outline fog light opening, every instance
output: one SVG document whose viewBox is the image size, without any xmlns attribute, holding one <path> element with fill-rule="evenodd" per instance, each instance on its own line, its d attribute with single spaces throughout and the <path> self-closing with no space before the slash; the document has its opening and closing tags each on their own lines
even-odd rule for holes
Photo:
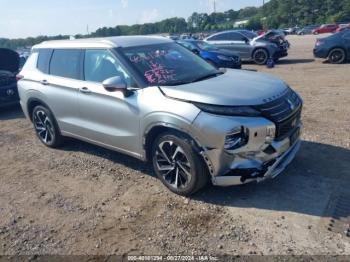
<svg viewBox="0 0 350 262">
<path fill-rule="evenodd" d="M 234 150 L 239 148 L 247 144 L 249 139 L 249 130 L 242 126 L 236 128 L 226 135 L 224 147 L 227 150 Z"/>
</svg>

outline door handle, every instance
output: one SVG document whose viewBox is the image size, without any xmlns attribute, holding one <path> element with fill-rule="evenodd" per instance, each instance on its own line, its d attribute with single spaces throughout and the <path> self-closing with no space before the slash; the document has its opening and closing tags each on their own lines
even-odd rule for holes
<svg viewBox="0 0 350 262">
<path fill-rule="evenodd" d="M 90 94 L 91 93 L 91 89 L 90 91 L 87 87 L 82 87 L 84 88 L 80 88 L 79 91 L 82 93 L 86 94 Z"/>
<path fill-rule="evenodd" d="M 46 80 L 42 80 L 39 82 L 43 85 L 49 85 L 48 81 Z"/>
</svg>

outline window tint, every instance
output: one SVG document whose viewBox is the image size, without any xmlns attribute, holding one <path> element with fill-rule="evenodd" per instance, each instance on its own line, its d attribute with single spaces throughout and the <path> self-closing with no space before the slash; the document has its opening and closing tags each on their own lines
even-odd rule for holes
<svg viewBox="0 0 350 262">
<path fill-rule="evenodd" d="M 237 33 L 231 32 L 233 33 L 229 33 L 228 36 L 228 40 L 233 41 L 244 41 L 245 39 L 245 37 L 239 33 Z"/>
<path fill-rule="evenodd" d="M 131 85 L 130 77 L 122 67 L 120 63 L 117 60 L 109 51 L 105 50 L 85 50 L 84 72 L 85 80 L 93 82 L 100 82 L 100 83 L 109 78 L 117 76 L 120 76 L 124 78 L 129 86 Z"/>
<path fill-rule="evenodd" d="M 227 33 L 223 33 L 218 35 L 212 36 L 214 37 L 209 38 L 209 41 L 214 41 L 218 40 L 225 41 L 244 41 L 245 39 L 245 37 L 239 33 L 231 32 Z"/>
<path fill-rule="evenodd" d="M 40 49 L 38 52 L 38 58 L 37 65 L 37 69 L 44 73 L 49 73 L 49 64 L 52 53 L 52 50 L 50 49 Z"/>
<path fill-rule="evenodd" d="M 190 50 L 196 49 L 196 46 L 195 46 L 191 43 L 184 41 L 179 41 L 179 43 Z"/>
<path fill-rule="evenodd" d="M 69 78 L 76 79 L 81 79 L 80 74 L 80 58 L 81 50 L 69 49 L 63 50 L 65 49 L 60 49 L 62 50 L 54 50 L 51 60 L 50 67 L 50 74 L 52 75 Z"/>
<path fill-rule="evenodd" d="M 221 33 L 223 34 L 219 34 L 209 38 L 208 40 L 210 41 L 225 40 L 229 40 L 228 37 L 228 33 Z"/>
</svg>

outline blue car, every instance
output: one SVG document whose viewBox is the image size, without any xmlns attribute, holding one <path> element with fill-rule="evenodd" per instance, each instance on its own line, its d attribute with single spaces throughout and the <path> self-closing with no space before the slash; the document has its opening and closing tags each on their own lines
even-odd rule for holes
<svg viewBox="0 0 350 262">
<path fill-rule="evenodd" d="M 0 48 L 0 108 L 16 104 L 19 104 L 19 98 L 18 94 L 17 85 L 16 75 L 19 69 L 19 56 L 16 52 L 9 49 Z"/>
<path fill-rule="evenodd" d="M 195 40 L 190 39 L 186 40 L 178 40 L 177 43 L 183 46 L 204 59 L 211 64 L 218 68 L 226 68 L 241 69 L 242 62 L 239 54 L 233 51 L 220 49 L 212 45 L 200 40 Z"/>
</svg>

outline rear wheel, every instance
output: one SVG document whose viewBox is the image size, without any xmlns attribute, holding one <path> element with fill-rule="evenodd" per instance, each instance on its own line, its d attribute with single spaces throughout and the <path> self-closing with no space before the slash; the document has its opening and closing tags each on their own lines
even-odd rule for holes
<svg viewBox="0 0 350 262">
<path fill-rule="evenodd" d="M 339 64 L 344 63 L 344 62 L 346 59 L 346 54 L 344 50 L 340 48 L 336 48 L 332 50 L 331 50 L 328 57 L 329 62 L 333 64 Z"/>
<path fill-rule="evenodd" d="M 153 167 L 158 177 L 167 188 L 179 195 L 188 196 L 196 192 L 205 186 L 208 181 L 208 172 L 203 161 L 193 147 L 190 139 L 184 135 L 178 132 L 166 132 L 157 137 L 154 142 L 152 148 Z"/>
<path fill-rule="evenodd" d="M 267 62 L 269 56 L 267 51 L 264 49 L 258 49 L 254 52 L 253 57 L 253 59 L 256 64 L 261 65 L 265 65 Z"/>
<path fill-rule="evenodd" d="M 32 118 L 36 134 L 40 141 L 45 145 L 49 147 L 54 148 L 58 147 L 63 142 L 63 138 L 61 134 L 56 121 L 53 115 L 49 109 L 45 107 L 40 105 L 35 107 L 32 113 Z"/>
</svg>

